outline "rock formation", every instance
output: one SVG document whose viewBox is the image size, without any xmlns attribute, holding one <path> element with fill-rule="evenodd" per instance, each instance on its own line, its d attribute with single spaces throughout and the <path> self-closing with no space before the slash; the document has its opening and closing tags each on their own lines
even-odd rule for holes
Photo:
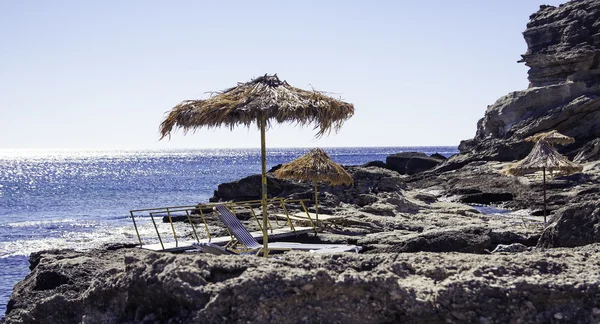
<svg viewBox="0 0 600 324">
<path fill-rule="evenodd" d="M 442 162 L 444 159 L 432 156 L 430 157 L 423 153 L 417 152 L 403 152 L 401 153 L 393 154 L 388 156 L 385 163 L 386 167 L 401 174 L 411 175 L 419 173 L 433 168 Z"/>
<path fill-rule="evenodd" d="M 600 242 L 600 203 L 596 202 L 589 202 L 570 205 L 559 210 L 554 217 L 552 223 L 543 232 L 538 242 L 537 246 L 541 248 L 573 247 Z"/>
<path fill-rule="evenodd" d="M 297 252 L 267 260 L 251 256 L 216 256 L 190 253 L 175 255 L 132 249 L 87 252 L 55 251 L 44 253 L 30 275 L 16 286 L 4 323 L 88 323 L 310 323 L 379 323 L 383 322 L 438 323 L 595 323 L 600 321 L 600 288 L 596 277 L 600 270 L 600 245 L 589 245 L 584 248 L 520 253 L 518 259 L 502 253 L 479 255 L 452 253 L 395 253 L 371 255 L 347 254 L 315 255 Z M 49 278 L 67 278 L 53 281 Z"/>
<path fill-rule="evenodd" d="M 475 160 L 485 160 L 508 161 L 522 158 L 530 151 L 532 143 L 522 143 L 523 139 L 536 133 L 554 129 L 564 134 L 575 138 L 576 142 L 563 150 L 572 157 L 588 142 L 600 137 L 600 85 L 600 0 L 579 0 L 569 2 L 558 7 L 548 6 L 541 6 L 538 12 L 531 15 L 527 28 L 523 34 L 528 48 L 521 61 L 529 67 L 529 77 L 530 85 L 528 89 L 514 92 L 499 99 L 488 108 L 483 118 L 478 122 L 476 136 L 472 139 L 461 142 L 459 148 L 463 156 L 455 159 L 454 163 Z"/>
</svg>

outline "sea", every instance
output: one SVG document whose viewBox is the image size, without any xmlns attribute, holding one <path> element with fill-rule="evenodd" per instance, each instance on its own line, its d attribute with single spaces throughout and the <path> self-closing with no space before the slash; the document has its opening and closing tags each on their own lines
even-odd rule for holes
<svg viewBox="0 0 600 324">
<path fill-rule="evenodd" d="M 169 206 L 188 206 L 206 202 L 220 183 L 228 182 L 261 172 L 260 150 L 256 149 L 148 150 L 48 150 L 0 149 L 0 319 L 4 316 L 9 298 L 15 284 L 26 277 L 29 272 L 28 256 L 33 252 L 49 249 L 65 249 L 86 250 L 114 243 L 134 243 L 138 241 L 129 210 Z M 429 154 L 438 153 L 447 156 L 457 153 L 457 147 L 358 147 L 354 148 L 324 148 L 334 161 L 344 165 L 359 165 L 376 160 L 384 161 L 387 155 L 400 152 L 423 152 Z M 308 152 L 307 148 L 267 149 L 267 168 L 288 162 Z M 151 239 L 156 235 L 148 217 L 136 217 L 140 234 L 145 239 Z"/>
</svg>

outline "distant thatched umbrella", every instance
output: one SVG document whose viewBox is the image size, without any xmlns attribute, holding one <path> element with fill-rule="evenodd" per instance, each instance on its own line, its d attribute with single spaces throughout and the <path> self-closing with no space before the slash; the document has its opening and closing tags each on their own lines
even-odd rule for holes
<svg viewBox="0 0 600 324">
<path fill-rule="evenodd" d="M 211 128 L 225 126 L 231 128 L 237 125 L 249 127 L 255 123 L 261 131 L 262 181 L 263 239 L 265 250 L 265 257 L 268 252 L 267 233 L 267 206 L 266 155 L 265 130 L 273 121 L 281 123 L 286 122 L 293 123 L 301 126 L 312 124 L 319 130 L 315 136 L 319 137 L 333 129 L 337 132 L 344 122 L 354 114 L 354 105 L 330 97 L 321 92 L 304 90 L 290 86 L 286 81 L 282 81 L 275 75 L 266 75 L 241 84 L 218 93 L 205 100 L 187 100 L 174 107 L 160 125 L 161 139 L 170 134 L 174 127 L 181 127 L 185 132 L 203 127 Z"/>
<path fill-rule="evenodd" d="M 551 144 L 555 144 L 564 145 L 575 143 L 575 139 L 572 137 L 564 135 L 555 130 L 550 130 L 552 131 L 538 133 L 525 139 L 525 141 L 532 142 L 537 142 L 543 140 Z"/>
<path fill-rule="evenodd" d="M 279 178 L 286 178 L 299 180 L 314 181 L 316 219 L 318 222 L 318 181 L 324 181 L 330 183 L 331 185 L 352 184 L 353 180 L 352 176 L 340 165 L 331 160 L 329 156 L 322 149 L 316 148 L 306 154 L 288 163 L 282 165 L 279 169 L 275 171 L 275 175 Z"/>
<path fill-rule="evenodd" d="M 543 174 L 543 189 L 544 211 L 544 222 L 546 222 L 546 193 L 545 182 L 546 178 L 545 174 L 547 170 L 551 172 L 553 171 L 557 171 L 563 174 L 570 174 L 580 172 L 584 169 L 582 166 L 576 163 L 572 162 L 566 157 L 557 152 L 546 140 L 539 140 L 535 145 L 529 155 L 522 160 L 511 165 L 503 171 L 504 173 L 517 176 L 542 170 Z"/>
</svg>

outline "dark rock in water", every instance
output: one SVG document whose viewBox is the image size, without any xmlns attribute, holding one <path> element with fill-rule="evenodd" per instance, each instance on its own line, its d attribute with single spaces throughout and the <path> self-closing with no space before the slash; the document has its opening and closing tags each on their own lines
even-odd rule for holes
<svg viewBox="0 0 600 324">
<path fill-rule="evenodd" d="M 281 168 L 282 164 L 279 164 L 274 166 L 266 172 L 270 173 L 275 172 L 277 170 Z"/>
<path fill-rule="evenodd" d="M 436 159 L 440 160 L 444 161 L 442 160 L 447 160 L 447 157 L 443 155 L 438 153 L 433 153 L 435 154 L 430 155 L 430 157 Z"/>
<path fill-rule="evenodd" d="M 556 212 L 550 225 L 545 229 L 540 238 L 537 247 L 541 248 L 574 247 L 600 242 L 600 202 L 591 202 L 576 204 L 563 208 Z"/>
<path fill-rule="evenodd" d="M 466 195 L 460 198 L 461 203 L 474 204 L 479 204 L 488 205 L 492 203 L 503 202 L 513 200 L 513 193 L 475 193 Z"/>
<path fill-rule="evenodd" d="M 487 109 L 484 116 L 477 124 L 477 133 L 473 139 L 461 142 L 459 149 L 461 154 L 442 167 L 446 168 L 462 161 L 484 160 L 509 161 L 523 158 L 530 151 L 532 143 L 522 142 L 524 138 L 543 131 L 556 130 L 566 135 L 574 137 L 576 142 L 560 151 L 572 157 L 587 143 L 600 137 L 600 127 L 597 122 L 600 118 L 600 22 L 600 0 L 581 0 L 568 2 L 558 7 L 544 6 L 536 13 L 532 15 L 523 34 L 528 48 L 521 61 L 529 67 L 528 76 L 530 85 L 528 89 L 511 93 L 499 99 Z M 598 157 L 595 153 L 590 156 Z"/>
<path fill-rule="evenodd" d="M 332 186 L 325 184 L 319 184 L 320 204 L 324 207 L 333 207 L 338 205 L 342 202 L 353 204 L 364 203 L 364 198 L 360 195 L 390 192 L 397 192 L 407 187 L 404 178 L 392 171 L 380 168 L 371 168 L 352 166 L 346 166 L 346 170 L 352 175 L 354 182 L 352 186 Z M 213 197 L 208 200 L 212 202 L 227 201 L 259 200 L 261 193 L 261 175 L 252 175 L 237 181 L 220 184 Z M 267 174 L 269 197 L 283 197 L 291 199 L 314 199 L 313 184 L 276 178 L 271 174 Z"/>
<path fill-rule="evenodd" d="M 364 167 L 374 167 L 387 168 L 387 165 L 382 161 L 371 161 L 361 165 Z"/>
<path fill-rule="evenodd" d="M 214 196 L 208 200 L 212 202 L 225 201 L 233 201 L 256 200 L 261 199 L 262 189 L 261 183 L 262 179 L 262 175 L 258 174 L 256 175 L 252 175 L 242 179 L 228 183 L 223 183 L 218 185 L 218 189 L 214 192 Z M 284 193 L 291 194 L 297 192 L 308 190 L 313 187 L 309 184 L 283 179 L 278 179 L 272 174 L 267 174 L 268 197 L 275 197 L 280 196 Z"/>
<path fill-rule="evenodd" d="M 432 169 L 444 160 L 427 156 L 425 153 L 417 152 L 404 152 L 390 155 L 386 159 L 386 165 L 388 169 L 393 170 L 401 174 L 411 175 Z"/>
</svg>

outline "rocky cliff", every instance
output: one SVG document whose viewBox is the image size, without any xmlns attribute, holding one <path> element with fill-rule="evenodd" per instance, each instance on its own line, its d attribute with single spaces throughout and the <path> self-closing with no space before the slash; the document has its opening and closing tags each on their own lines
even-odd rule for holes
<svg viewBox="0 0 600 324">
<path fill-rule="evenodd" d="M 461 142 L 459 147 L 462 156 L 455 158 L 453 162 L 480 160 L 508 161 L 522 158 L 530 151 L 532 144 L 521 142 L 524 138 L 539 132 L 555 129 L 564 134 L 574 137 L 577 141 L 562 151 L 572 157 L 587 143 L 600 137 L 600 0 L 577 0 L 555 7 L 542 5 L 539 11 L 530 16 L 530 20 L 523 34 L 528 48 L 520 61 L 530 67 L 528 74 L 530 85 L 528 89 L 514 92 L 499 99 L 487 109 L 483 118 L 478 122 L 476 136 L 472 139 Z"/>
</svg>

